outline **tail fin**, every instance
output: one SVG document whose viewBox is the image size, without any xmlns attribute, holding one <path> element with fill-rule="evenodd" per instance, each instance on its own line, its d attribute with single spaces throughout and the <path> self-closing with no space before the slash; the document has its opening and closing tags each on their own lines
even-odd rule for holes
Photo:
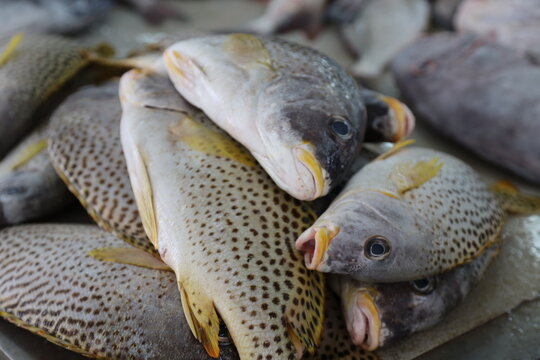
<svg viewBox="0 0 540 360">
<path fill-rule="evenodd" d="M 492 185 L 490 189 L 500 201 L 504 210 L 509 213 L 514 214 L 528 214 L 538 212 L 540 212 L 540 197 L 530 195 L 522 194 L 517 187 L 507 180 L 501 180 Z"/>
</svg>

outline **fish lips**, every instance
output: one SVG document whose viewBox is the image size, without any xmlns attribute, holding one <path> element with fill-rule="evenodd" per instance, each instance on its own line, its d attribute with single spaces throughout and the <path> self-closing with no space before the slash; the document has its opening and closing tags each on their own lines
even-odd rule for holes
<svg viewBox="0 0 540 360">
<path fill-rule="evenodd" d="M 336 237 L 340 230 L 340 228 L 334 225 L 328 224 L 330 225 L 316 226 L 311 227 L 302 233 L 296 242 L 296 248 L 304 254 L 304 259 L 306 267 L 311 270 L 315 270 L 323 272 L 328 272 L 329 270 L 325 263 L 328 257 L 327 252 L 331 242 Z"/>
<path fill-rule="evenodd" d="M 346 325 L 352 340 L 355 345 L 359 346 L 368 351 L 372 351 L 378 348 L 380 344 L 381 326 L 381 321 L 378 309 L 372 295 L 368 289 L 363 289 L 354 292 L 346 301 Z"/>
</svg>

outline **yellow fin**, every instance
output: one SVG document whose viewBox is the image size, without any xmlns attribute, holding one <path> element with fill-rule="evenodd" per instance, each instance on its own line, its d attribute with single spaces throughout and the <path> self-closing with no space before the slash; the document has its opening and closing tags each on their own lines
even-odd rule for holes
<svg viewBox="0 0 540 360">
<path fill-rule="evenodd" d="M 170 127 L 170 131 L 174 138 L 184 143 L 192 149 L 203 153 L 233 160 L 250 167 L 256 167 L 256 162 L 246 149 L 223 133 L 217 131 L 207 127 L 195 121 L 186 114 L 180 122 Z"/>
<path fill-rule="evenodd" d="M 11 171 L 15 170 L 29 162 L 33 158 L 44 150 L 47 146 L 47 139 L 43 139 L 31 144 L 23 149 L 20 154 L 19 154 L 15 163 L 11 165 L 10 169 Z"/>
<path fill-rule="evenodd" d="M 161 260 L 147 252 L 136 248 L 131 247 L 129 248 L 100 248 L 89 251 L 88 254 L 94 258 L 103 261 L 107 261 L 138 266 L 158 270 L 172 271 L 170 267 Z"/>
<path fill-rule="evenodd" d="M 230 34 L 223 44 L 224 48 L 232 57 L 237 64 L 245 68 L 256 66 L 262 66 L 274 72 L 271 56 L 269 51 L 261 40 L 254 35 L 237 33 L 239 34 Z"/>
<path fill-rule="evenodd" d="M 197 290 L 186 287 L 187 284 L 181 283 L 179 280 L 178 284 L 181 296 L 181 300 L 184 313 L 193 335 L 202 343 L 209 356 L 216 358 L 219 356 L 219 319 L 214 307 L 213 301 L 204 294 Z"/>
<path fill-rule="evenodd" d="M 394 145 L 391 149 L 384 153 L 378 156 L 375 160 L 382 160 L 387 158 L 393 155 L 405 147 L 415 143 L 415 139 L 406 139 L 408 140 L 403 140 L 399 141 L 396 143 Z"/>
<path fill-rule="evenodd" d="M 491 190 L 499 200 L 503 209 L 507 212 L 513 214 L 528 214 L 538 212 L 540 212 L 540 197 L 530 195 L 522 194 L 515 185 L 506 180 L 502 180 L 497 182 L 490 187 Z"/>
<path fill-rule="evenodd" d="M 4 66 L 9 60 L 11 58 L 17 47 L 23 39 L 24 38 L 24 34 L 23 33 L 19 33 L 11 37 L 11 38 L 6 46 L 4 51 L 0 54 L 0 67 Z"/>
<path fill-rule="evenodd" d="M 402 194 L 409 190 L 416 188 L 420 186 L 437 175 L 444 165 L 437 156 L 427 161 L 419 161 L 415 163 L 411 162 L 406 162 L 397 164 L 390 176 L 394 183 L 399 193 Z"/>
</svg>

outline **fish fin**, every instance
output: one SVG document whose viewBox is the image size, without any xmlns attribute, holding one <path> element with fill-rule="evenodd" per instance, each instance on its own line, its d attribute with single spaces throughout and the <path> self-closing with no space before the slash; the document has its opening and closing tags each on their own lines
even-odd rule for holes
<svg viewBox="0 0 540 360">
<path fill-rule="evenodd" d="M 437 175 L 445 164 L 437 157 L 435 157 L 427 161 L 419 161 L 415 163 L 411 162 L 405 162 L 397 164 L 390 176 L 394 183 L 400 195 L 412 189 L 417 188 Z"/>
<path fill-rule="evenodd" d="M 271 71 L 275 70 L 272 64 L 272 59 L 269 51 L 262 41 L 254 35 L 248 34 L 236 33 L 228 36 L 223 45 L 225 50 L 233 59 L 238 65 L 244 68 L 250 68 L 256 66 L 261 66 L 266 68 Z"/>
<path fill-rule="evenodd" d="M 0 53 L 0 67 L 2 67 L 9 61 L 16 49 L 19 44 L 20 44 L 24 37 L 24 33 L 19 33 L 13 36 L 12 36 L 2 53 Z"/>
<path fill-rule="evenodd" d="M 205 79 L 207 76 L 203 68 L 193 59 L 182 54 L 179 51 L 172 49 L 163 52 L 163 57 L 166 68 L 173 83 L 180 81 L 183 87 L 193 88 L 195 83 L 195 79 Z"/>
<path fill-rule="evenodd" d="M 170 267 L 161 260 L 147 252 L 136 248 L 128 247 L 130 248 L 102 248 L 94 249 L 88 252 L 88 255 L 96 259 L 103 261 L 107 261 L 138 266 L 151 269 L 168 271 L 172 271 Z"/>
<path fill-rule="evenodd" d="M 378 156 L 375 160 L 381 160 L 386 159 L 395 154 L 405 147 L 415 143 L 416 140 L 412 139 L 406 139 L 408 140 L 403 139 L 405 140 L 398 141 L 391 149 L 384 153 Z"/>
<path fill-rule="evenodd" d="M 504 210 L 509 213 L 514 214 L 528 214 L 538 212 L 540 212 L 540 197 L 521 193 L 517 187 L 509 181 L 501 180 L 492 185 L 490 189 L 499 200 Z"/>
<path fill-rule="evenodd" d="M 322 301 L 318 302 L 313 301 L 311 309 L 307 308 L 305 304 L 293 299 L 288 303 L 285 318 L 290 339 L 296 350 L 297 359 L 301 358 L 305 351 L 311 354 L 315 352 L 320 343 L 323 331 L 325 302 L 326 295 L 325 282 L 321 272 L 316 274 L 321 278 L 313 279 L 310 290 L 320 292 Z"/>
<path fill-rule="evenodd" d="M 212 300 L 196 288 L 189 287 L 187 284 L 179 281 L 178 284 L 181 296 L 181 301 L 184 313 L 190 328 L 193 334 L 203 345 L 209 356 L 216 358 L 219 356 L 219 333 L 220 323 Z"/>
<path fill-rule="evenodd" d="M 181 141 L 192 149 L 203 153 L 233 160 L 250 167 L 255 167 L 256 163 L 251 154 L 241 145 L 223 133 L 210 128 L 194 120 L 189 115 L 184 115 L 180 122 L 171 126 L 169 130 L 176 140 Z"/>
<path fill-rule="evenodd" d="M 153 201 L 153 193 L 149 176 L 147 170 L 147 166 L 141 153 L 136 149 L 134 152 L 134 156 L 136 172 L 131 178 L 135 197 L 143 226 L 148 237 L 156 249 L 158 248 L 158 232 L 157 223 Z"/>
<path fill-rule="evenodd" d="M 38 141 L 33 143 L 32 143 L 23 149 L 19 155 L 16 161 L 11 165 L 10 170 L 13 171 L 24 165 L 44 150 L 47 146 L 47 139 L 42 139 Z"/>
</svg>

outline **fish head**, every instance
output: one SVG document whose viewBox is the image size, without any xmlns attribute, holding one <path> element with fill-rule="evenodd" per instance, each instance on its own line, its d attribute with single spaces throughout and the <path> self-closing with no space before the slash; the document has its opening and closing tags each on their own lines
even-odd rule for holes
<svg viewBox="0 0 540 360">
<path fill-rule="evenodd" d="M 390 195 L 374 191 L 364 191 L 349 195 L 338 198 L 320 218 L 297 239 L 296 248 L 304 253 L 305 263 L 308 269 L 324 272 L 350 275 L 359 280 L 370 282 L 396 282 L 426 276 L 429 271 L 430 260 L 433 256 L 430 246 L 432 233 L 427 223 L 415 215 L 405 202 Z"/>
<path fill-rule="evenodd" d="M 334 187 L 340 183 L 359 152 L 365 134 L 365 108 L 360 100 L 353 105 L 342 103 L 326 89 L 302 76 L 293 76 L 269 84 L 259 96 L 255 114 L 257 127 L 265 155 L 253 154 L 278 185 L 294 197 L 301 200 L 313 200 L 325 195 Z"/>
</svg>

